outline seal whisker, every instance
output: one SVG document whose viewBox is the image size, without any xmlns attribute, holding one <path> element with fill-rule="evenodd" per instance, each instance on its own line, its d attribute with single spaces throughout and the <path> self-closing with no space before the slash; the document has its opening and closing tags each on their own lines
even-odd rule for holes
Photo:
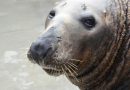
<svg viewBox="0 0 130 90">
<path fill-rule="evenodd" d="M 55 74 L 53 72 L 55 71 L 52 69 L 50 69 L 50 72 L 53 76 Z M 50 68 L 50 66 L 48 67 Z"/>
<path fill-rule="evenodd" d="M 81 60 L 75 59 L 69 59 L 72 61 L 80 61 L 81 63 Z"/>
<path fill-rule="evenodd" d="M 76 71 L 73 69 L 73 67 L 68 64 L 66 65 L 77 75 L 78 75 Z"/>
<path fill-rule="evenodd" d="M 72 64 L 68 63 L 68 65 L 69 65 L 75 69 L 78 70 L 78 68 L 73 66 Z"/>
<path fill-rule="evenodd" d="M 82 62 L 83 62 L 83 61 L 76 59 L 70 59 L 70 61 Z"/>
<path fill-rule="evenodd" d="M 61 71 L 59 70 L 58 69 L 57 74 L 60 74 Z M 58 61 L 55 59 L 54 59 L 56 64 L 58 64 Z M 55 68 L 57 68 L 57 65 L 55 65 Z"/>
<path fill-rule="evenodd" d="M 56 74 L 59 75 L 60 74 L 60 70 L 57 70 Z M 57 65 L 55 65 L 55 68 L 57 68 Z"/>
<path fill-rule="evenodd" d="M 69 69 L 65 63 L 64 65 L 65 67 L 75 80 L 79 82 L 79 81 L 74 74 L 70 69 L 70 67 Z"/>
<path fill-rule="evenodd" d="M 63 68 L 63 66 L 61 66 L 61 69 L 64 74 L 65 72 Z"/>
<path fill-rule="evenodd" d="M 74 64 L 70 62 L 68 64 L 77 70 L 78 70 L 78 67 Z"/>
<path fill-rule="evenodd" d="M 66 69 L 65 65 L 65 63 L 63 66 L 61 66 L 63 73 L 67 76 L 65 77 L 69 78 L 67 73 L 63 67 L 64 66 Z M 74 80 L 75 78 L 77 82 L 78 81 L 79 83 L 79 80 L 74 76 L 73 75 Z"/>
<path fill-rule="evenodd" d="M 57 75 L 59 71 L 56 71 L 55 75 L 56 74 Z M 54 68 L 57 68 L 55 64 Z M 55 71 L 51 72 L 54 73 L 54 72 Z"/>
<path fill-rule="evenodd" d="M 63 67 L 65 65 L 61 66 L 63 73 L 69 78 L 67 73 Z"/>
<path fill-rule="evenodd" d="M 66 65 L 65 63 L 64 65 L 65 69 L 68 70 L 69 73 L 73 76 L 74 76 L 72 72 L 70 70 Z"/>
<path fill-rule="evenodd" d="M 69 62 L 68 64 L 68 62 L 66 63 L 75 69 L 78 70 L 78 68 L 73 65 Z"/>
<path fill-rule="evenodd" d="M 70 64 L 77 68 L 78 66 L 71 62 L 69 62 Z"/>
</svg>

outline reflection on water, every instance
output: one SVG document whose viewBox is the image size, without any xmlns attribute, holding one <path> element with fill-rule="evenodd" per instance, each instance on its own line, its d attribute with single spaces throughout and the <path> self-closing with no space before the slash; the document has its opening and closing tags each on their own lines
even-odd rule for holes
<svg viewBox="0 0 130 90">
<path fill-rule="evenodd" d="M 78 90 L 76 86 L 74 86 L 63 76 L 58 77 L 58 78 L 47 75 L 38 65 L 35 65 L 28 61 L 26 57 L 27 48 L 30 46 L 31 42 L 35 40 L 38 35 L 44 30 L 44 21 L 50 9 L 52 8 L 53 4 L 56 0 L 0 0 L 0 82 L 0 90 L 54 90 Z"/>
</svg>

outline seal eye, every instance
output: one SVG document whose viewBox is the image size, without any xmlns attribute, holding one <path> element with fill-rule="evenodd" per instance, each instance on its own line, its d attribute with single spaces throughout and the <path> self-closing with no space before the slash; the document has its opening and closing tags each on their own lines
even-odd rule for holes
<svg viewBox="0 0 130 90">
<path fill-rule="evenodd" d="M 82 24 L 88 29 L 90 29 L 96 26 L 96 21 L 94 17 L 92 16 L 88 16 L 90 17 L 85 17 L 81 19 Z"/>
<path fill-rule="evenodd" d="M 53 9 L 49 14 L 48 19 L 53 19 L 51 18 L 55 17 L 55 11 Z"/>
</svg>

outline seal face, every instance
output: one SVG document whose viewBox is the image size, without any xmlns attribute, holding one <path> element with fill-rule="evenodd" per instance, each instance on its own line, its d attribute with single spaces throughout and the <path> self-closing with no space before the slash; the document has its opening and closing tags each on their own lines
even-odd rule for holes
<svg viewBox="0 0 130 90">
<path fill-rule="evenodd" d="M 111 32 L 110 32 L 105 24 L 104 16 L 100 13 L 95 13 L 95 11 L 94 9 L 90 7 L 84 6 L 84 1 L 76 1 L 76 2 L 72 7 L 72 1 L 70 0 L 69 2 L 69 0 L 65 2 L 62 2 L 51 11 L 50 12 L 47 18 L 46 23 L 46 29 L 45 31 L 32 45 L 29 52 L 29 58 L 35 62 L 41 65 L 46 71 L 47 67 L 49 67 L 49 71 L 52 68 L 59 71 L 62 71 L 61 68 L 68 63 L 70 64 L 71 63 L 75 65 L 69 66 L 74 69 L 74 66 L 76 66 L 75 69 L 79 63 L 84 60 L 85 60 L 86 57 L 82 56 L 86 53 L 89 52 L 89 53 L 96 52 L 96 49 L 100 47 L 101 44 L 105 38 L 109 38 L 111 36 Z M 76 6 L 78 11 L 75 11 L 75 8 Z M 86 8 L 86 9 L 83 8 L 87 7 Z"/>
<path fill-rule="evenodd" d="M 82 90 L 99 90 L 97 87 L 100 87 L 100 90 L 103 90 L 105 89 L 103 88 L 113 88 L 113 85 L 111 81 L 112 81 L 113 77 L 120 75 L 120 74 L 113 72 L 114 71 L 121 71 L 124 64 L 123 63 L 123 59 L 121 59 L 124 55 L 121 51 L 125 51 L 125 57 L 127 53 L 127 59 L 125 60 L 130 59 L 129 48 L 129 47 L 125 50 L 126 49 L 121 49 L 121 44 L 123 48 L 129 46 L 129 42 L 130 37 L 129 36 L 130 30 L 125 29 L 124 32 L 128 31 L 128 32 L 124 40 L 119 39 L 123 37 L 120 34 L 118 37 L 118 31 L 121 33 L 124 31 L 122 29 L 120 32 L 121 26 L 122 28 L 122 21 L 117 24 L 115 23 L 118 18 L 114 19 L 112 15 L 114 13 L 116 18 L 118 14 L 118 13 L 114 12 L 110 12 L 108 6 L 111 5 L 111 7 L 115 8 L 117 7 L 114 7 L 113 1 L 110 0 L 66 0 L 61 2 L 52 10 L 51 10 L 48 16 L 46 21 L 45 28 L 46 28 L 42 35 L 38 37 L 38 39 L 34 42 L 32 44 L 28 53 L 28 56 L 29 60 L 40 65 L 49 75 L 59 76 L 60 75 L 65 74 L 72 83 L 78 86 Z M 108 83 L 104 80 L 108 79 Z M 112 70 L 113 66 L 116 68 Z M 130 69 L 130 65 L 128 65 L 127 68 L 129 67 Z M 113 3 L 110 5 L 110 1 Z M 98 4 L 93 4 L 96 2 Z M 115 61 L 118 59 L 118 62 Z M 116 26 L 120 26 L 120 28 L 118 27 Z M 119 30 L 117 31 L 116 31 L 118 28 Z M 112 89 L 108 89 L 106 90 L 110 90 Z M 107 12 L 108 9 L 108 14 Z M 120 57 L 115 57 L 118 56 Z M 107 75 L 110 74 L 109 76 Z M 115 83 L 117 82 L 112 82 Z M 129 83 L 128 86 L 130 85 Z"/>
</svg>

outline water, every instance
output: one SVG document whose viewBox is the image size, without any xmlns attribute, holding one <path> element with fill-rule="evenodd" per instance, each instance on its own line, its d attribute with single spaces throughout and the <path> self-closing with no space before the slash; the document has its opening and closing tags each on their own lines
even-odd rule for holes
<svg viewBox="0 0 130 90">
<path fill-rule="evenodd" d="M 26 57 L 27 49 L 30 45 L 36 38 L 44 29 L 44 22 L 47 15 L 56 0 L 0 0 L 0 90 L 78 90 L 78 88 L 70 83 L 67 79 L 63 76 L 58 77 L 58 78 L 47 75 L 38 65 L 35 65 L 28 61 Z"/>
</svg>

